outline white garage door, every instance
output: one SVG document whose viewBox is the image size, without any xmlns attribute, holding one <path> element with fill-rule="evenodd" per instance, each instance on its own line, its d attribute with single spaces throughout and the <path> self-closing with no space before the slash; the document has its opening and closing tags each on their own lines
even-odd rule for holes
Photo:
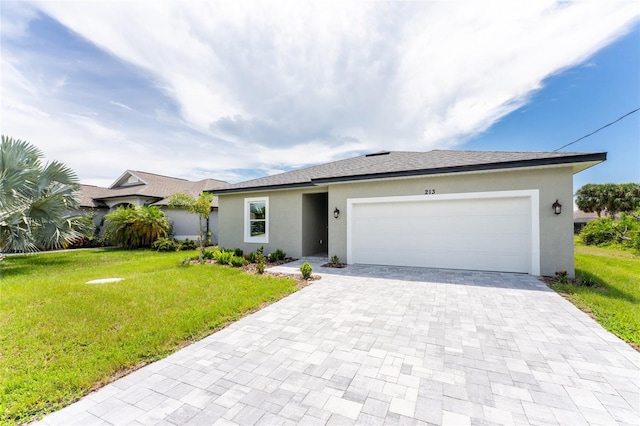
<svg viewBox="0 0 640 426">
<path fill-rule="evenodd" d="M 451 194 L 436 196 L 370 198 L 348 200 L 348 263 L 411 266 L 475 270 L 517 272 L 539 275 L 539 241 L 537 236 L 538 208 L 537 191 L 508 191 L 470 194 Z"/>
</svg>

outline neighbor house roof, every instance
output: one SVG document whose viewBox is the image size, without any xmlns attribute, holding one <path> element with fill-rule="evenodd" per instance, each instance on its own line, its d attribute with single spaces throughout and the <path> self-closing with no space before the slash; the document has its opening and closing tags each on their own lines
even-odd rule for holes
<svg viewBox="0 0 640 426">
<path fill-rule="evenodd" d="M 328 183 L 415 176 L 451 173 L 559 165 L 573 165 L 574 173 L 606 160 L 606 153 L 525 152 L 495 151 L 470 151 L 434 150 L 426 152 L 385 151 L 361 156 L 260 178 L 226 186 L 212 191 L 216 194 L 311 186 Z"/>
<path fill-rule="evenodd" d="M 574 222 L 583 223 L 587 223 L 591 221 L 599 218 L 596 212 L 585 212 L 581 210 L 574 210 L 573 214 Z M 608 216 L 606 211 L 602 211 L 600 217 L 604 218 Z M 621 216 L 617 213 L 614 217 L 617 219 Z"/>
<path fill-rule="evenodd" d="M 102 202 L 99 199 L 106 189 L 101 187 L 81 184 L 79 193 L 80 197 L 80 207 L 85 207 L 94 208 L 105 207 L 106 205 Z"/>
<path fill-rule="evenodd" d="M 210 191 L 228 185 L 228 182 L 212 179 L 205 179 L 198 181 L 191 181 L 184 179 L 160 175 L 146 172 L 127 170 L 108 188 L 85 185 L 81 185 L 81 207 L 95 207 L 104 206 L 103 200 L 131 196 L 155 199 L 151 204 L 156 205 L 167 205 L 170 196 L 177 193 L 184 193 L 196 198 L 204 191 Z M 217 198 L 213 199 L 212 207 L 217 207 Z"/>
</svg>

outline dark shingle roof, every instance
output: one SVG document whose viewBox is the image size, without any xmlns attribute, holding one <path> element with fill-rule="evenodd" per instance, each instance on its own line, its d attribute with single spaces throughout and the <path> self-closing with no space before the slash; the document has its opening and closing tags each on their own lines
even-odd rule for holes
<svg viewBox="0 0 640 426">
<path fill-rule="evenodd" d="M 371 154 L 264 177 L 226 186 L 211 192 L 218 194 L 249 191 L 310 186 L 325 183 L 435 174 L 541 166 L 559 164 L 570 164 L 585 163 L 581 168 L 574 168 L 574 173 L 606 159 L 606 153 L 525 152 L 495 151 L 468 151 L 434 150 L 426 152 L 410 152 L 396 151 Z"/>
<path fill-rule="evenodd" d="M 81 185 L 81 206 L 86 207 L 98 207 L 103 204 L 100 200 L 129 196 L 135 196 L 153 198 L 158 199 L 152 204 L 157 205 L 166 205 L 170 196 L 177 193 L 185 193 L 195 198 L 204 191 L 210 191 L 228 185 L 228 182 L 212 179 L 204 179 L 196 182 L 183 179 L 139 171 L 128 170 L 109 188 L 104 188 L 86 185 Z M 126 184 L 123 178 L 130 175 L 137 177 L 142 182 L 134 184 Z M 215 197 L 212 206 L 217 207 L 217 197 Z"/>
</svg>

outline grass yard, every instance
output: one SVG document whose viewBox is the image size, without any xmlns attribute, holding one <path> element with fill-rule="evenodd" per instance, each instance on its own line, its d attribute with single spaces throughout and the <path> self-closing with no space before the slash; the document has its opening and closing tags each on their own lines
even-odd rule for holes
<svg viewBox="0 0 640 426">
<path fill-rule="evenodd" d="M 561 293 L 581 309 L 593 315 L 603 327 L 640 350 L 640 257 L 633 252 L 611 247 L 603 247 L 585 246 L 576 240 L 575 251 L 575 261 L 577 281 L 584 283 L 591 283 L 595 285 L 568 285 L 552 284 L 552 288 Z"/>
<path fill-rule="evenodd" d="M 180 261 L 196 252 L 159 253 L 151 251 L 125 251 L 96 249 L 92 250 L 8 257 L 0 263 L 0 424 L 14 424 L 27 422 L 71 403 L 95 388 L 107 383 L 113 378 L 145 363 L 160 359 L 189 343 L 197 340 L 252 311 L 296 291 L 296 282 L 290 279 L 246 274 L 239 270 L 215 265 L 180 265 Z M 124 278 L 122 282 L 105 284 L 84 284 L 89 280 L 112 277 Z"/>
</svg>

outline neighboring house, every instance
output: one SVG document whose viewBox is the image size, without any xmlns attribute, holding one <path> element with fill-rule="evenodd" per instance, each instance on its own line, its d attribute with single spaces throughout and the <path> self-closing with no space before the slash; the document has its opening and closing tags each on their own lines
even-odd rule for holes
<svg viewBox="0 0 640 426">
<path fill-rule="evenodd" d="M 583 227 L 589 222 L 598 218 L 597 213 L 588 213 L 581 210 L 576 210 L 573 212 L 574 222 L 574 234 L 579 234 Z"/>
<path fill-rule="evenodd" d="M 176 239 L 182 240 L 186 238 L 197 239 L 199 232 L 198 217 L 181 209 L 169 209 L 167 205 L 170 196 L 177 193 L 184 193 L 196 198 L 203 192 L 211 190 L 228 185 L 227 182 L 211 179 L 205 179 L 197 182 L 139 171 L 127 170 L 108 188 L 86 185 L 81 185 L 80 198 L 81 209 L 86 212 L 90 211 L 96 214 L 94 221 L 98 224 L 104 215 L 122 205 L 155 205 L 160 207 L 167 215 L 171 221 Z M 215 196 L 211 208 L 211 212 L 207 226 L 212 235 L 212 242 L 217 243 L 218 227 L 218 200 Z"/>
<path fill-rule="evenodd" d="M 576 210 L 573 212 L 574 224 L 574 234 L 579 234 L 582 229 L 590 222 L 598 218 L 597 213 L 593 212 L 588 213 L 581 210 Z M 601 212 L 601 217 L 608 217 L 606 211 Z M 613 217 L 616 219 L 619 219 L 621 215 L 617 214 Z"/>
<path fill-rule="evenodd" d="M 428 152 L 380 152 L 234 184 L 211 191 L 219 197 L 219 244 L 226 247 L 239 247 L 250 252 L 264 245 L 266 254 L 281 247 L 289 256 L 335 255 L 349 264 L 372 264 L 529 273 L 535 275 L 551 275 L 563 269 L 574 276 L 572 210 L 573 174 L 606 160 L 606 153 L 518 152 L 454 151 L 435 150 Z M 556 201 L 565 206 L 561 214 L 555 214 L 552 206 Z"/>
</svg>

